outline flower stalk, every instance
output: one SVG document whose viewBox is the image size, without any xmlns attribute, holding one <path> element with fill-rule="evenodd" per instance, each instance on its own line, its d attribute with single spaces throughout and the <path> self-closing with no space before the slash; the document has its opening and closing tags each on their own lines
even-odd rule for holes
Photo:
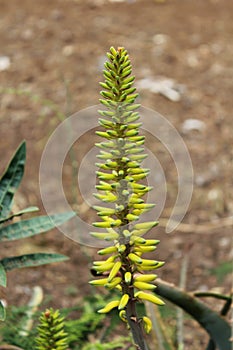
<svg viewBox="0 0 233 350">
<path fill-rule="evenodd" d="M 97 238 L 112 242 L 111 246 L 100 250 L 98 255 L 110 255 L 106 260 L 93 262 L 93 271 L 102 278 L 89 282 L 94 285 L 103 286 L 108 289 L 118 289 L 121 294 L 119 300 L 113 300 L 98 312 L 103 313 L 109 312 L 114 308 L 118 308 L 120 318 L 127 323 L 131 330 L 135 344 L 139 350 L 148 350 L 143 335 L 143 329 L 148 333 L 151 328 L 151 321 L 147 316 L 139 317 L 136 308 L 137 303 L 146 300 L 159 305 L 164 305 L 163 301 L 150 292 L 156 288 L 153 283 L 157 276 L 153 273 L 148 273 L 162 266 L 163 262 L 144 258 L 143 254 L 154 251 L 159 241 L 154 239 L 147 239 L 143 237 L 147 232 L 157 225 L 158 221 L 143 222 L 137 223 L 142 214 L 154 208 L 154 203 L 145 203 L 143 197 L 152 189 L 141 181 L 149 175 L 149 169 L 142 168 L 141 164 L 147 155 L 143 152 L 144 136 L 140 135 L 139 130 L 140 126 L 138 109 L 140 105 L 135 103 L 137 96 L 136 89 L 133 85 L 135 77 L 131 75 L 132 68 L 127 51 L 121 47 L 117 49 L 111 47 L 103 74 L 106 82 L 99 83 L 104 90 L 100 92 L 103 98 L 99 100 L 106 109 L 98 111 L 101 116 L 99 123 L 103 130 L 95 132 L 105 140 L 95 145 L 100 148 L 100 153 L 97 157 L 101 161 L 95 165 L 99 168 L 96 173 L 99 181 L 96 187 L 98 191 L 94 196 L 106 205 L 94 207 L 101 221 L 94 222 L 93 226 L 104 230 L 90 233 Z"/>
</svg>

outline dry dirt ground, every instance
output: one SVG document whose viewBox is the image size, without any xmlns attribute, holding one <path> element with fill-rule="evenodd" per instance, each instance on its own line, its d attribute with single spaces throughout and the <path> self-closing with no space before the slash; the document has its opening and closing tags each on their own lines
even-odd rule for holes
<svg viewBox="0 0 233 350">
<path fill-rule="evenodd" d="M 219 287 L 222 292 L 229 293 L 231 286 L 231 274 L 224 277 L 221 285 L 211 271 L 221 264 L 232 260 L 232 217 L 233 205 L 232 178 L 232 150 L 233 138 L 232 134 L 233 42 L 233 2 L 226 0 L 169 0 L 162 3 L 150 0 L 115 2 L 96 0 L 7 1 L 0 0 L 0 56 L 8 56 L 10 64 L 8 68 L 1 67 L 0 74 L 1 94 L 0 135 L 1 173 L 19 143 L 25 138 L 27 145 L 27 162 L 25 176 L 16 199 L 16 207 L 21 209 L 29 205 L 38 205 L 44 214 L 39 190 L 38 179 L 40 159 L 45 145 L 53 131 L 60 122 L 63 114 L 66 118 L 75 112 L 98 103 L 99 93 L 98 82 L 102 80 L 101 72 L 105 54 L 111 46 L 123 46 L 128 49 L 137 79 L 162 77 L 173 79 L 180 89 L 179 101 L 172 101 L 162 94 L 156 94 L 148 89 L 140 90 L 140 103 L 160 113 L 179 131 L 187 146 L 192 160 L 194 173 L 194 189 L 191 203 L 182 224 L 172 234 L 166 234 L 164 227 L 174 205 L 177 192 L 177 174 L 175 165 L 165 147 L 148 137 L 147 145 L 156 155 L 166 175 L 168 193 L 164 209 L 161 215 L 161 225 L 152 233 L 161 240 L 156 258 L 165 260 L 166 264 L 158 274 L 161 278 L 179 285 L 180 272 L 184 257 L 188 258 L 186 289 L 191 290 Z M 96 251 L 73 242 L 57 231 L 36 238 L 1 246 L 1 256 L 34 251 L 56 251 L 70 256 L 69 262 L 28 270 L 8 273 L 8 285 L 4 297 L 9 304 L 21 305 L 28 301 L 33 286 L 38 285 L 43 287 L 45 295 L 52 295 L 51 304 L 57 307 L 71 306 L 82 300 L 82 296 L 91 290 L 87 282 L 90 277 L 89 269 L 92 257 L 96 255 Z M 79 162 L 92 145 L 93 137 L 85 134 L 74 153 Z M 75 192 L 71 177 L 71 167 L 68 161 L 64 178 L 65 190 L 71 202 Z M 196 119 L 202 122 L 197 128 L 186 130 L 183 123 L 188 119 Z M 195 346 L 190 326 L 186 333 L 186 344 L 190 350 Z M 201 334 L 198 345 L 202 344 Z M 68 293 L 72 290 L 78 293 Z"/>
</svg>

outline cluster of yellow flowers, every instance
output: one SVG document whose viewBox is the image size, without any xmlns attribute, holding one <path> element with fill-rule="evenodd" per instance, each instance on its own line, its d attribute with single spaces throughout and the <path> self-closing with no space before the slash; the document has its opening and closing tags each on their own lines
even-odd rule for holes
<svg viewBox="0 0 233 350">
<path fill-rule="evenodd" d="M 109 247 L 99 250 L 98 255 L 110 255 L 106 260 L 93 262 L 93 270 L 102 278 L 91 281 L 91 285 L 103 286 L 109 289 L 117 288 L 121 293 L 121 298 L 110 302 L 102 309 L 98 311 L 105 314 L 114 308 L 118 308 L 121 319 L 127 322 L 132 315 L 132 308 L 128 307 L 132 302 L 134 306 L 138 300 L 147 300 L 160 305 L 165 303 L 154 294 L 147 291 L 153 291 L 156 287 L 153 283 L 157 276 L 147 272 L 159 268 L 164 262 L 143 258 L 143 254 L 154 251 L 159 241 L 154 239 L 146 239 L 142 237 L 153 227 L 157 225 L 157 221 L 137 223 L 141 215 L 154 207 L 154 204 L 146 203 L 142 197 L 152 189 L 140 181 L 147 177 L 149 170 L 141 167 L 141 162 L 148 156 L 143 152 L 144 136 L 138 134 L 141 123 L 137 122 L 140 117 L 137 110 L 141 105 L 133 103 L 138 95 L 133 86 L 134 78 L 131 74 L 131 65 L 127 51 L 123 48 L 110 48 L 104 72 L 105 82 L 100 84 L 105 90 L 100 93 L 104 98 L 99 101 L 108 109 L 99 112 L 103 118 L 99 118 L 99 123 L 105 131 L 96 131 L 97 134 L 106 140 L 95 145 L 101 149 L 98 157 L 102 162 L 97 164 L 99 169 L 96 173 L 99 180 L 95 197 L 108 205 L 104 206 L 94 206 L 101 220 L 92 224 L 98 228 L 102 228 L 104 232 L 90 232 L 94 237 L 113 242 Z M 143 319 L 145 331 L 149 332 L 151 328 L 151 321 L 144 315 Z"/>
</svg>

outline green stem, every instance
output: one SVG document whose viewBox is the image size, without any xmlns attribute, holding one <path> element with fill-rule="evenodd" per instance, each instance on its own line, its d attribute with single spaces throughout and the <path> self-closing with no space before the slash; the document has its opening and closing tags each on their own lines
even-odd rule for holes
<svg viewBox="0 0 233 350">
<path fill-rule="evenodd" d="M 229 296 L 222 294 L 214 292 L 196 292 L 195 291 L 194 296 L 201 297 L 212 297 L 218 299 L 229 301 L 227 300 L 232 301 L 232 296 Z"/>
<path fill-rule="evenodd" d="M 138 318 L 136 310 L 136 302 L 132 295 L 129 301 L 126 308 L 126 312 L 127 318 L 130 328 L 133 338 L 135 344 L 138 350 L 149 350 L 149 349 L 145 341 L 142 328 L 142 325 L 139 318 Z"/>
</svg>

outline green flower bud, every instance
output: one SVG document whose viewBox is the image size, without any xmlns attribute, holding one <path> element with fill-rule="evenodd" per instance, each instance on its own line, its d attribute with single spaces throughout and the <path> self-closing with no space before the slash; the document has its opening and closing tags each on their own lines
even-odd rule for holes
<svg viewBox="0 0 233 350">
<path fill-rule="evenodd" d="M 111 121 L 110 121 L 103 119 L 99 119 L 99 124 L 104 127 L 107 128 L 113 128 L 114 127 L 114 123 Z"/>
<path fill-rule="evenodd" d="M 107 132 L 97 131 L 96 130 L 96 134 L 99 136 L 109 139 L 111 138 Z"/>
<path fill-rule="evenodd" d="M 134 221 L 139 219 L 139 216 L 138 216 L 131 214 L 127 214 L 126 217 L 128 221 Z"/>
<path fill-rule="evenodd" d="M 108 84 L 101 82 L 99 83 L 102 88 L 109 90 L 111 90 L 111 88 Z M 102 114 L 102 111 L 98 112 L 101 114 Z"/>
<path fill-rule="evenodd" d="M 96 193 L 98 194 L 93 194 L 96 198 L 102 200 L 104 202 L 115 202 L 117 200 L 117 196 L 112 193 L 108 191 L 107 190 L 105 196 L 103 193 L 103 195 Z M 105 227 L 107 227 L 106 225 Z"/>
</svg>

